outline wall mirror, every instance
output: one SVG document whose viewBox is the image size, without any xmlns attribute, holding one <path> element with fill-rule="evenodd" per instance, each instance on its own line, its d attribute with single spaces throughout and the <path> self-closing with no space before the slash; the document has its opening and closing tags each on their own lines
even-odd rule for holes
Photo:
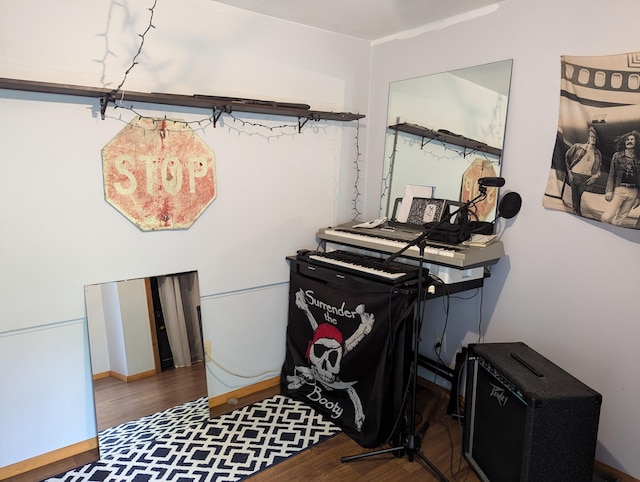
<svg viewBox="0 0 640 482">
<path fill-rule="evenodd" d="M 462 202 L 477 196 L 477 178 L 500 176 L 502 164 L 502 152 L 505 130 L 512 64 L 512 59 L 390 83 L 381 205 L 381 215 L 392 218 L 397 199 L 403 198 L 408 185 L 419 192 L 425 187 L 432 197 Z M 477 206 L 478 221 L 492 221 L 496 218 L 497 188 L 489 188 L 486 200 Z"/>
<path fill-rule="evenodd" d="M 197 271 L 105 283 L 85 286 L 85 298 L 98 431 L 207 396 L 206 377 L 200 313 L 200 296 Z"/>
</svg>

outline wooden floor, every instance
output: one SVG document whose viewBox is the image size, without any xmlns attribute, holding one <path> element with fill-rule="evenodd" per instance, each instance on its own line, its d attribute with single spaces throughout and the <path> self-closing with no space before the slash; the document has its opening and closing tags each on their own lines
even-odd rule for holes
<svg viewBox="0 0 640 482">
<path fill-rule="evenodd" d="M 251 481 L 262 482 L 289 480 L 302 481 L 421 481 L 427 482 L 439 480 L 431 469 L 415 453 L 412 461 L 405 455 L 384 454 L 344 463 L 340 457 L 371 452 L 378 449 L 364 449 L 343 433 L 332 438 L 253 476 Z M 97 380 L 95 384 L 99 430 L 168 408 L 207 395 L 203 363 L 192 367 L 172 370 L 150 378 L 127 383 L 111 378 Z M 417 421 L 429 420 L 429 427 L 423 439 L 420 452 L 450 481 L 474 482 L 479 480 L 460 455 L 462 427 L 454 417 L 446 414 L 449 393 L 428 383 L 419 388 Z M 279 389 L 275 387 L 237 400 L 238 404 L 217 406 L 211 409 L 211 416 L 216 416 L 269 397 L 278 393 Z"/>
<path fill-rule="evenodd" d="M 251 477 L 251 482 L 292 481 L 300 482 L 315 481 L 343 482 L 348 481 L 392 482 L 399 481 L 438 481 L 439 479 L 416 453 L 410 462 L 406 454 L 397 457 L 391 454 L 386 454 L 343 463 L 341 457 L 366 453 L 376 449 L 364 449 L 344 434 L 340 434 Z M 128 383 L 110 378 L 104 378 L 95 382 L 99 430 L 163 410 L 207 395 L 204 364 L 200 363 L 191 367 L 167 371 L 157 376 Z M 478 482 L 478 478 L 460 455 L 462 427 L 455 417 L 446 414 L 449 393 L 425 381 L 420 388 L 417 397 L 418 414 L 417 418 L 420 422 L 427 420 L 429 425 L 421 444 L 420 452 L 451 482 Z M 92 461 L 69 459 L 8 479 L 12 482 L 34 482 Z M 219 415 L 277 394 L 280 390 L 276 387 L 239 399 L 237 404 L 226 404 L 211 409 L 211 416 Z M 637 481 L 634 478 L 597 463 L 598 468 L 617 476 L 620 482 Z"/>
<path fill-rule="evenodd" d="M 111 377 L 102 378 L 94 381 L 94 388 L 98 431 L 129 421 L 190 401 L 207 396 L 206 376 L 204 362 L 200 362 L 189 367 L 177 368 L 165 371 L 157 375 L 133 381 L 128 383 Z"/>
<path fill-rule="evenodd" d="M 251 482 L 264 482 L 288 480 L 293 481 L 331 481 L 335 482 L 352 481 L 384 482 L 405 481 L 423 481 L 427 482 L 440 480 L 416 454 L 410 462 L 407 455 L 397 457 L 392 454 L 378 455 L 344 463 L 340 457 L 372 452 L 378 449 L 364 449 L 343 433 L 332 438 L 251 477 Z M 460 456 L 462 425 L 453 417 L 446 414 L 449 393 L 428 383 L 420 387 L 417 398 L 418 412 L 417 420 L 426 420 L 430 423 L 423 440 L 420 452 L 450 481 L 471 482 L 480 480 Z M 273 388 L 239 400 L 239 405 L 226 405 L 212 408 L 212 416 L 222 414 L 240 406 L 256 402 L 280 392 L 278 388 Z"/>
<path fill-rule="evenodd" d="M 366 453 L 377 449 L 364 449 L 344 434 L 340 434 L 251 477 L 251 482 L 266 482 L 288 480 L 299 482 L 316 481 L 344 482 L 349 481 L 393 482 L 398 481 L 438 481 L 439 479 L 417 454 L 411 462 L 406 454 L 397 457 L 391 454 L 386 454 L 343 463 L 341 457 Z M 169 370 L 157 376 L 126 383 L 110 377 L 94 381 L 99 430 L 163 410 L 207 395 L 205 368 L 202 362 L 191 367 Z M 451 482 L 476 482 L 480 480 L 460 456 L 461 448 L 462 426 L 455 417 L 446 414 L 448 392 L 428 382 L 422 381 L 417 398 L 418 414 L 416 419 L 420 422 L 427 420 L 429 425 L 421 444 L 420 452 Z M 239 399 L 237 404 L 225 404 L 211 409 L 211 416 L 214 417 L 240 407 L 265 399 L 278 393 L 280 388 L 276 387 Z M 620 482 L 638 481 L 632 477 L 597 462 L 596 466 L 603 473 L 617 477 Z M 34 471 L 28 477 L 9 479 L 13 481 L 36 481 L 77 465 L 61 466 L 59 472 L 42 470 L 39 478 Z"/>
</svg>

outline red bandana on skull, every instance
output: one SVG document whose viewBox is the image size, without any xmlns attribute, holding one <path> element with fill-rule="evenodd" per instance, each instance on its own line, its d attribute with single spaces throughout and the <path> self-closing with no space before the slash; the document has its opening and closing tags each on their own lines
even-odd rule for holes
<svg viewBox="0 0 640 482">
<path fill-rule="evenodd" d="M 335 340 L 338 344 L 342 344 L 343 340 L 342 334 L 336 327 L 328 323 L 320 324 L 314 333 L 313 339 L 309 342 L 306 354 L 307 362 L 310 358 L 310 352 L 313 345 L 320 339 L 328 339 Z"/>
</svg>

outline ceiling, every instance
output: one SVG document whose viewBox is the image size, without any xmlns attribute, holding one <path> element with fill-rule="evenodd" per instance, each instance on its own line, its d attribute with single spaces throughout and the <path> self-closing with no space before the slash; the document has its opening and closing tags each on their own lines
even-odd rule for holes
<svg viewBox="0 0 640 482">
<path fill-rule="evenodd" d="M 426 30 L 440 25 L 459 21 L 486 13 L 486 9 L 505 0 L 321 0 L 214 0 L 219 3 L 265 15 L 350 36 L 372 41 L 394 37 L 415 29 Z"/>
</svg>

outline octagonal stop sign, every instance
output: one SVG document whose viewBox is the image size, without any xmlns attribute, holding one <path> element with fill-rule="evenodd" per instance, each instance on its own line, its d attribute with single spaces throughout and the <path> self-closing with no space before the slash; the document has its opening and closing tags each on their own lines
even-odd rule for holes
<svg viewBox="0 0 640 482">
<path fill-rule="evenodd" d="M 164 119 L 138 118 L 133 120 L 102 149 L 105 200 L 141 229 L 145 231 L 168 229 L 188 229 L 216 197 L 215 154 L 186 123 Z"/>
</svg>

